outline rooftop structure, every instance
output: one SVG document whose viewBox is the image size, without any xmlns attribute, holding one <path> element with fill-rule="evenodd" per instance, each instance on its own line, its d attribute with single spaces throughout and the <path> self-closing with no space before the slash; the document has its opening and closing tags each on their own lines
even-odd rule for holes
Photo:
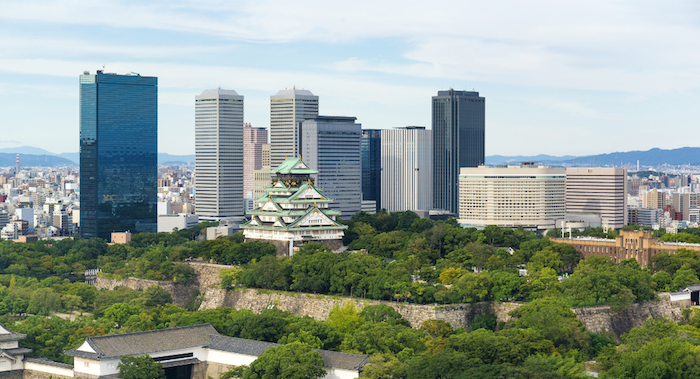
<svg viewBox="0 0 700 379">
<path fill-rule="evenodd" d="M 117 367 L 121 357 L 128 355 L 135 356 L 147 354 L 162 364 L 167 373 L 177 370 L 178 377 L 191 377 L 194 371 L 200 372 L 206 370 L 204 376 L 217 377 L 233 366 L 249 365 L 269 348 L 279 346 L 280 344 L 224 336 L 220 335 L 211 324 L 197 325 L 132 333 L 92 337 L 87 337 L 80 347 L 65 352 L 65 354 L 75 357 L 74 370 L 76 375 L 89 375 L 98 376 L 113 375 L 118 373 Z M 337 379 L 344 378 L 357 378 L 369 356 L 322 350 L 316 350 L 324 360 L 325 378 Z"/>
<path fill-rule="evenodd" d="M 652 257 L 660 252 L 676 253 L 679 248 L 687 249 L 700 253 L 700 244 L 669 242 L 663 242 L 658 238 L 653 237 L 653 231 L 630 231 L 620 230 L 620 236 L 615 239 L 607 239 L 586 237 L 564 238 L 551 239 L 555 242 L 568 244 L 574 246 L 576 250 L 584 259 L 591 255 L 600 255 L 609 257 L 618 263 L 624 260 L 632 258 L 636 259 L 640 266 L 645 267 L 650 263 Z"/>
<path fill-rule="evenodd" d="M 318 188 L 314 187 L 314 179 L 310 176 L 318 173 L 310 168 L 299 158 L 287 158 L 281 165 L 270 171 L 272 178 L 271 186 L 266 189 L 266 194 L 254 200 L 254 209 L 247 212 L 251 217 L 250 221 L 241 226 L 246 240 L 261 240 L 276 244 L 278 255 L 293 255 L 293 246 L 299 246 L 307 241 L 316 241 L 326 244 L 333 249 L 341 248 L 342 244 L 343 231 L 347 226 L 339 224 L 336 219 L 340 212 L 330 209 L 329 205 L 333 200 L 325 197 Z"/>
</svg>

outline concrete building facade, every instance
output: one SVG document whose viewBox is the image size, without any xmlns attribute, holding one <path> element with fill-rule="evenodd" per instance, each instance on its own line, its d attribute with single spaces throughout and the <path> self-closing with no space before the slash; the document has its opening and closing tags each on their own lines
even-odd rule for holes
<svg viewBox="0 0 700 379">
<path fill-rule="evenodd" d="M 477 168 L 461 168 L 459 192 L 459 224 L 480 227 L 491 225 L 502 227 L 522 227 L 533 230 L 545 230 L 554 228 L 556 221 L 565 219 L 566 169 L 528 163 L 519 165 L 501 166 L 495 167 L 481 166 Z"/>
<path fill-rule="evenodd" d="M 609 257 L 617 263 L 627 259 L 634 258 L 638 262 L 640 266 L 645 267 L 651 262 L 651 258 L 660 252 L 676 253 L 680 249 L 686 249 L 700 253 L 700 244 L 663 242 L 658 238 L 653 237 L 653 231 L 630 231 L 620 230 L 620 236 L 615 239 L 608 239 L 589 237 L 561 238 L 553 238 L 552 242 L 563 243 L 574 246 L 576 250 L 584 259 L 592 255 L 600 255 Z"/>
<path fill-rule="evenodd" d="M 566 213 L 595 213 L 600 215 L 602 223 L 614 229 L 620 229 L 627 224 L 627 170 L 623 168 L 566 168 Z"/>
<path fill-rule="evenodd" d="M 268 145 L 268 132 L 266 128 L 252 127 L 250 123 L 244 123 L 244 139 L 243 143 L 244 155 L 244 194 L 245 198 L 252 199 L 253 195 L 255 179 L 255 170 L 260 170 L 263 166 L 263 145 Z"/>
<path fill-rule="evenodd" d="M 404 211 L 409 210 L 416 211 L 420 210 L 429 211 L 432 207 L 432 185 L 433 181 L 432 172 L 432 131 L 421 127 L 404 127 L 381 131 L 381 181 L 387 184 L 381 192 L 381 205 L 388 211 Z"/>
<path fill-rule="evenodd" d="M 200 219 L 208 221 L 218 221 L 226 219 L 239 218 L 244 215 L 243 170 L 244 161 L 243 154 L 243 132 L 244 98 L 232 90 L 214 89 L 204 91 L 195 97 L 195 210 Z"/>
<path fill-rule="evenodd" d="M 642 195 L 643 201 L 643 207 L 646 208 L 664 209 L 668 202 L 666 198 L 666 193 L 658 190 L 655 188 L 646 192 Z"/>
<path fill-rule="evenodd" d="M 299 124 L 305 120 L 317 117 L 319 110 L 319 97 L 307 90 L 299 90 L 294 88 L 282 90 L 270 97 L 270 133 L 271 155 L 271 167 L 278 167 L 287 157 L 297 157 L 300 153 L 300 146 L 301 142 L 299 132 Z"/>
<path fill-rule="evenodd" d="M 334 209 L 341 212 L 341 217 L 348 218 L 361 210 L 362 173 L 360 144 L 362 135 L 361 124 L 357 123 L 355 117 L 320 116 L 313 119 L 308 119 L 301 124 L 302 147 L 301 153 L 305 163 L 318 172 L 316 176 L 316 185 L 323 191 L 324 195 L 332 199 L 334 203 Z"/>
</svg>

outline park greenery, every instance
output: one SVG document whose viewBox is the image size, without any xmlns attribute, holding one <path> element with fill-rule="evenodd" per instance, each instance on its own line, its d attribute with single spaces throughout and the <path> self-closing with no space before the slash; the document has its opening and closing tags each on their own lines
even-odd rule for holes
<svg viewBox="0 0 700 379">
<path fill-rule="evenodd" d="M 649 268 L 641 268 L 634 259 L 616 263 L 608 257 L 594 256 L 582 261 L 572 247 L 521 229 L 502 229 L 490 226 L 481 230 L 460 228 L 453 220 L 439 221 L 418 218 L 413 212 L 382 212 L 376 215 L 358 214 L 350 220 L 344 241 L 350 250 L 338 254 L 317 243 L 307 243 L 290 258 L 276 258 L 274 246 L 260 242 L 244 242 L 240 234 L 200 242 L 203 226 L 171 233 L 135 234 L 128 245 L 108 245 L 102 239 L 47 241 L 32 243 L 0 242 L 0 324 L 27 336 L 19 345 L 33 349 L 32 355 L 72 364 L 63 351 L 79 346 L 87 336 L 141 331 L 211 322 L 220 334 L 283 344 L 247 367 L 235 368 L 221 377 L 259 378 L 262 372 L 278 371 L 277 377 L 320 376 L 318 355 L 311 348 L 370 355 L 362 378 L 584 378 L 583 362 L 593 360 L 604 378 L 675 378 L 696 376 L 700 346 L 700 316 L 697 311 L 686 311 L 682 323 L 656 318 L 620 337 L 588 333 L 570 307 L 609 304 L 614 312 L 624 310 L 636 302 L 655 301 L 657 291 L 674 291 L 700 281 L 700 256 L 690 250 L 655 255 Z M 512 320 L 500 323 L 493 314 L 477 315 L 468 329 L 454 328 L 443 321 L 429 320 L 413 329 L 392 306 L 371 304 L 358 311 L 351 301 L 332 309 L 326 322 L 298 316 L 273 308 L 257 314 L 250 311 L 222 308 L 198 311 L 195 301 L 188 310 L 173 305 L 171 294 L 156 285 L 140 292 L 123 287 L 102 291 L 78 280 L 86 268 L 102 268 L 102 275 L 116 278 L 129 276 L 177 282 L 191 281 L 193 272 L 185 261 L 198 258 L 232 266 L 220 272 L 224 289 L 253 288 L 433 305 L 487 301 L 523 301 L 523 305 L 511 312 Z M 700 230 L 686 229 L 681 234 L 660 236 L 665 241 L 695 242 Z M 128 375 L 155 370 L 147 361 L 122 362 Z M 615 236 L 590 227 L 582 234 L 603 238 Z M 281 360 L 295 363 L 280 368 Z M 59 315 L 73 313 L 74 319 Z"/>
</svg>

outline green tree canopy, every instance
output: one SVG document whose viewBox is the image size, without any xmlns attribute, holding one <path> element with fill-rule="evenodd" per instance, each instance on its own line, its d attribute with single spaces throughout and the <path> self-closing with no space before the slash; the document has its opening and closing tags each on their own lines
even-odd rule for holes
<svg viewBox="0 0 700 379">
<path fill-rule="evenodd" d="M 165 379 L 165 373 L 161 363 L 155 361 L 148 355 L 144 355 L 142 356 L 125 356 L 121 358 L 121 361 L 118 365 L 119 372 L 118 377 L 124 379 Z"/>
<path fill-rule="evenodd" d="M 324 368 L 324 362 L 319 353 L 312 350 L 308 345 L 298 342 L 293 342 L 286 345 L 269 348 L 253 362 L 251 363 L 250 367 L 243 372 L 243 379 L 305 379 L 322 378 L 327 374 Z"/>
</svg>

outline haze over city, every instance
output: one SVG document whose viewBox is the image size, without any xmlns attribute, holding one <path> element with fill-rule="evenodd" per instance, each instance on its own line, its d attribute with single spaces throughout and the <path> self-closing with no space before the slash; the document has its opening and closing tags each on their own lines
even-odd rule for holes
<svg viewBox="0 0 700 379">
<path fill-rule="evenodd" d="M 202 2 L 59 1 L 51 2 L 3 2 L 0 23 L 0 120 L 4 130 L 0 148 L 29 145 L 58 153 L 78 151 L 78 77 L 84 70 L 120 73 L 134 72 L 159 78 L 159 151 L 174 154 L 194 153 L 194 96 L 209 88 L 230 88 L 245 96 L 245 120 L 257 127 L 269 127 L 269 96 L 284 88 L 307 88 L 319 97 L 321 114 L 355 116 L 364 128 L 388 128 L 411 125 L 431 126 L 430 98 L 440 89 L 474 89 L 486 98 L 486 155 L 583 155 L 621 151 L 692 146 L 700 136 L 697 126 L 700 79 L 700 5 L 695 2 L 565 2 L 546 1 L 485 3 L 455 2 L 446 6 L 394 1 L 333 4 L 313 1 L 302 6 L 288 2 Z M 651 138 L 667 130 L 682 138 Z"/>
</svg>

